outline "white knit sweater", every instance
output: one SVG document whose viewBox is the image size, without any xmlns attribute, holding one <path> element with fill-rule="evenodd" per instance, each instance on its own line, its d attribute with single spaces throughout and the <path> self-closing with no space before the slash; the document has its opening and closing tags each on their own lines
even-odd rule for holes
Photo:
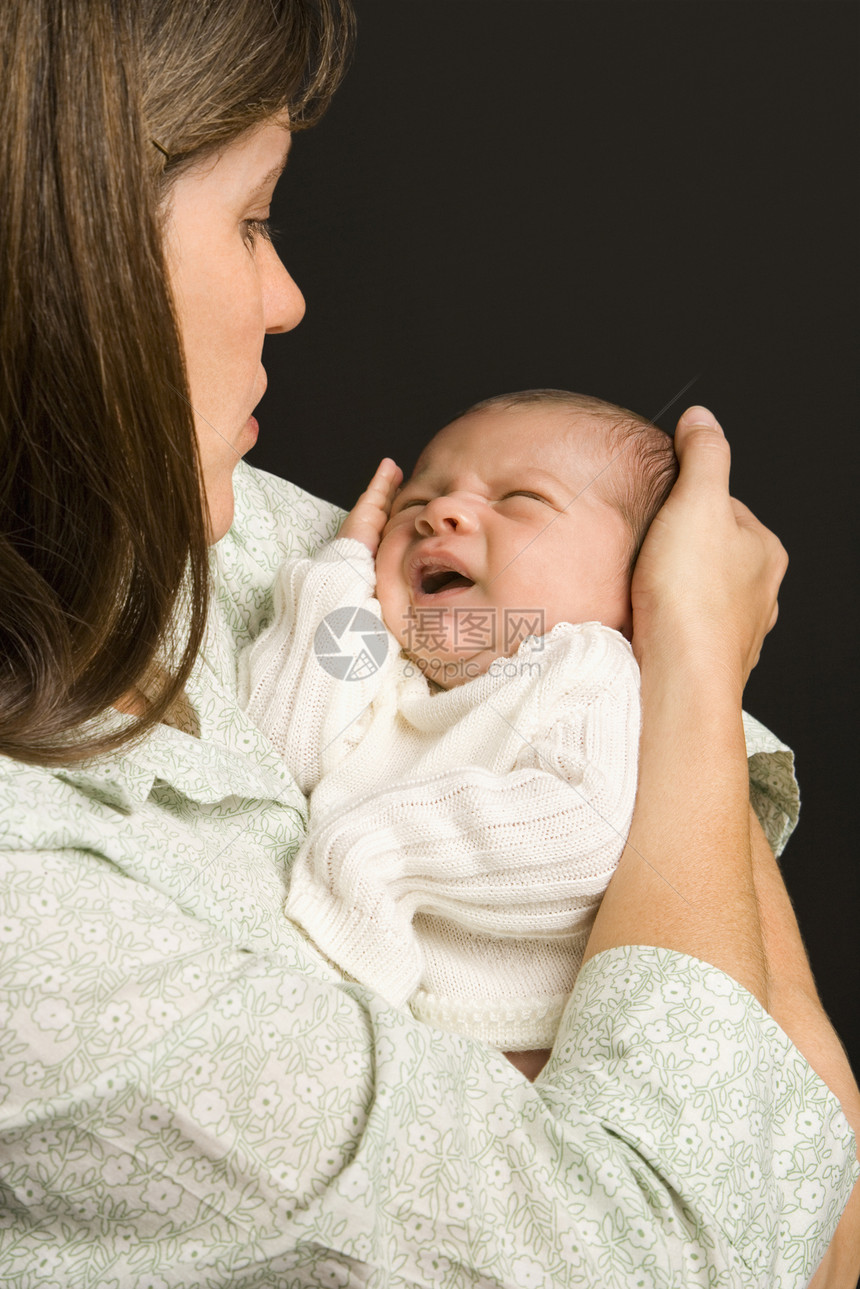
<svg viewBox="0 0 860 1289">
<path fill-rule="evenodd" d="M 578 970 L 597 906 L 623 849 L 634 807 L 639 725 L 638 669 L 629 644 L 619 633 L 598 623 L 560 624 L 542 638 L 530 637 L 510 659 L 498 658 L 485 674 L 449 691 L 434 691 L 382 624 L 371 555 L 360 542 L 337 538 L 312 558 L 286 563 L 276 586 L 274 623 L 239 657 L 240 700 L 286 761 L 310 801 L 310 833 L 294 860 L 286 911 L 342 970 L 433 1024 L 511 1051 L 550 1046 Z M 357 636 L 344 629 L 359 609 L 376 617 Z M 331 652 L 340 647 L 349 679 L 331 675 Z M 388 645 L 383 663 L 375 666 L 381 644 Z"/>
</svg>

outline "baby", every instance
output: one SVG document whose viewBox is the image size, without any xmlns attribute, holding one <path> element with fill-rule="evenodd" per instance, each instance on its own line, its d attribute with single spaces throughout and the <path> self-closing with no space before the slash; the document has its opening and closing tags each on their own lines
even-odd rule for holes
<svg viewBox="0 0 860 1289">
<path fill-rule="evenodd" d="M 273 742 L 310 798 L 310 833 L 294 859 L 286 911 L 343 971 L 440 1028 L 481 1040 L 510 1054 L 550 1048 L 600 900 L 624 847 L 635 801 L 639 724 L 638 670 L 631 648 L 631 571 L 648 526 L 671 488 L 677 469 L 671 438 L 640 416 L 601 400 L 561 391 L 539 390 L 493 398 L 470 409 L 434 437 L 401 488 L 399 468 L 386 458 L 335 539 L 313 558 L 287 562 L 279 576 L 273 625 L 245 652 L 240 663 L 240 693 L 251 717 Z M 775 850 L 793 827 L 792 792 L 772 767 L 758 767 L 760 812 Z M 758 726 L 756 751 L 765 757 L 783 747 Z"/>
</svg>

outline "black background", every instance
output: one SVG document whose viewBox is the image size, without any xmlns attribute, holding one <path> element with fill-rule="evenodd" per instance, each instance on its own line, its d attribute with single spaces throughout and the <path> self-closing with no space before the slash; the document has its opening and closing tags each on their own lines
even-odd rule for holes
<svg viewBox="0 0 860 1289">
<path fill-rule="evenodd" d="M 824 1002 L 858 1067 L 860 1059 L 857 815 L 858 682 L 854 663 L 857 633 L 857 208 L 852 199 L 860 128 L 857 83 L 858 9 L 849 3 L 520 0 L 358 0 L 359 36 L 353 67 L 322 124 L 297 138 L 272 211 L 281 253 L 308 300 L 307 316 L 293 336 L 267 338 L 264 360 L 271 386 L 257 414 L 263 431 L 250 461 L 349 507 L 383 455 L 392 455 L 407 471 L 424 441 L 464 406 L 494 393 L 543 385 L 596 394 L 653 417 L 670 430 L 689 402 L 707 403 L 720 417 L 733 446 L 733 490 L 783 539 L 792 561 L 780 601 L 780 621 L 748 686 L 745 706 L 795 748 L 803 803 L 799 827 L 782 861 Z"/>
</svg>

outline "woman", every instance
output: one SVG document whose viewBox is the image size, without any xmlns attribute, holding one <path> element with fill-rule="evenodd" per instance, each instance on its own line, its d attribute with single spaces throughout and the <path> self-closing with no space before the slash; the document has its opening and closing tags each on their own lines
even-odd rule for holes
<svg viewBox="0 0 860 1289">
<path fill-rule="evenodd" d="M 151 0 L 69 0 L 61 6 L 18 0 L 2 10 L 4 123 L 0 180 L 6 199 L 2 411 L 4 442 L 1 750 L 3 1012 L 0 1261 L 11 1283 L 119 1285 L 521 1284 L 805 1284 L 821 1260 L 857 1173 L 845 1112 L 857 1115 L 856 1090 L 815 995 L 780 879 L 748 805 L 740 694 L 775 612 L 785 557 L 777 541 L 728 495 L 728 447 L 711 415 L 693 408 L 678 425 L 681 478 L 642 551 L 634 588 L 635 644 L 643 671 L 643 728 L 639 797 L 628 846 L 605 900 L 550 1063 L 533 1085 L 487 1051 L 422 1027 L 339 975 L 281 914 L 290 865 L 307 813 L 291 777 L 235 704 L 235 653 L 265 621 L 277 561 L 289 550 L 311 549 L 337 529 L 336 509 L 238 463 L 254 439 L 263 335 L 295 327 L 304 303 L 262 228 L 291 134 L 325 104 L 343 68 L 350 16 L 340 0 Z M 858 1246 L 853 1207 L 830 1246 L 815 1284 L 848 1284 Z"/>
</svg>

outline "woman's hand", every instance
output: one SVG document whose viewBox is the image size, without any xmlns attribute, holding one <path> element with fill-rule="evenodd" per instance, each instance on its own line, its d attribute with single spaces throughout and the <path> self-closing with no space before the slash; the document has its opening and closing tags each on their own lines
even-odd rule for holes
<svg viewBox="0 0 860 1289">
<path fill-rule="evenodd" d="M 369 484 L 345 519 L 337 536 L 343 538 L 350 538 L 362 542 L 375 557 L 383 530 L 387 521 L 394 496 L 403 478 L 403 472 L 392 459 L 384 457 Z"/>
<path fill-rule="evenodd" d="M 731 975 L 768 1006 L 768 972 L 751 865 L 747 758 L 741 714 L 742 689 L 777 614 L 777 593 L 788 561 L 780 542 L 728 493 L 730 451 L 719 425 L 705 408 L 693 407 L 682 416 L 675 436 L 680 475 L 643 544 L 633 581 L 633 646 L 641 666 L 642 727 L 636 803 L 627 845 L 598 912 L 585 953 L 585 962 L 601 950 L 624 944 L 653 944 L 700 958 Z"/>
<path fill-rule="evenodd" d="M 633 630 L 632 646 L 641 665 L 646 657 L 652 666 L 660 661 L 692 667 L 705 677 L 720 673 L 741 692 L 758 659 L 764 638 L 777 619 L 777 594 L 787 566 L 787 555 L 779 540 L 728 492 L 730 449 L 721 428 L 707 408 L 691 407 L 679 420 L 674 444 L 681 467 L 677 483 L 652 524 L 639 556 L 632 582 Z"/>
</svg>

